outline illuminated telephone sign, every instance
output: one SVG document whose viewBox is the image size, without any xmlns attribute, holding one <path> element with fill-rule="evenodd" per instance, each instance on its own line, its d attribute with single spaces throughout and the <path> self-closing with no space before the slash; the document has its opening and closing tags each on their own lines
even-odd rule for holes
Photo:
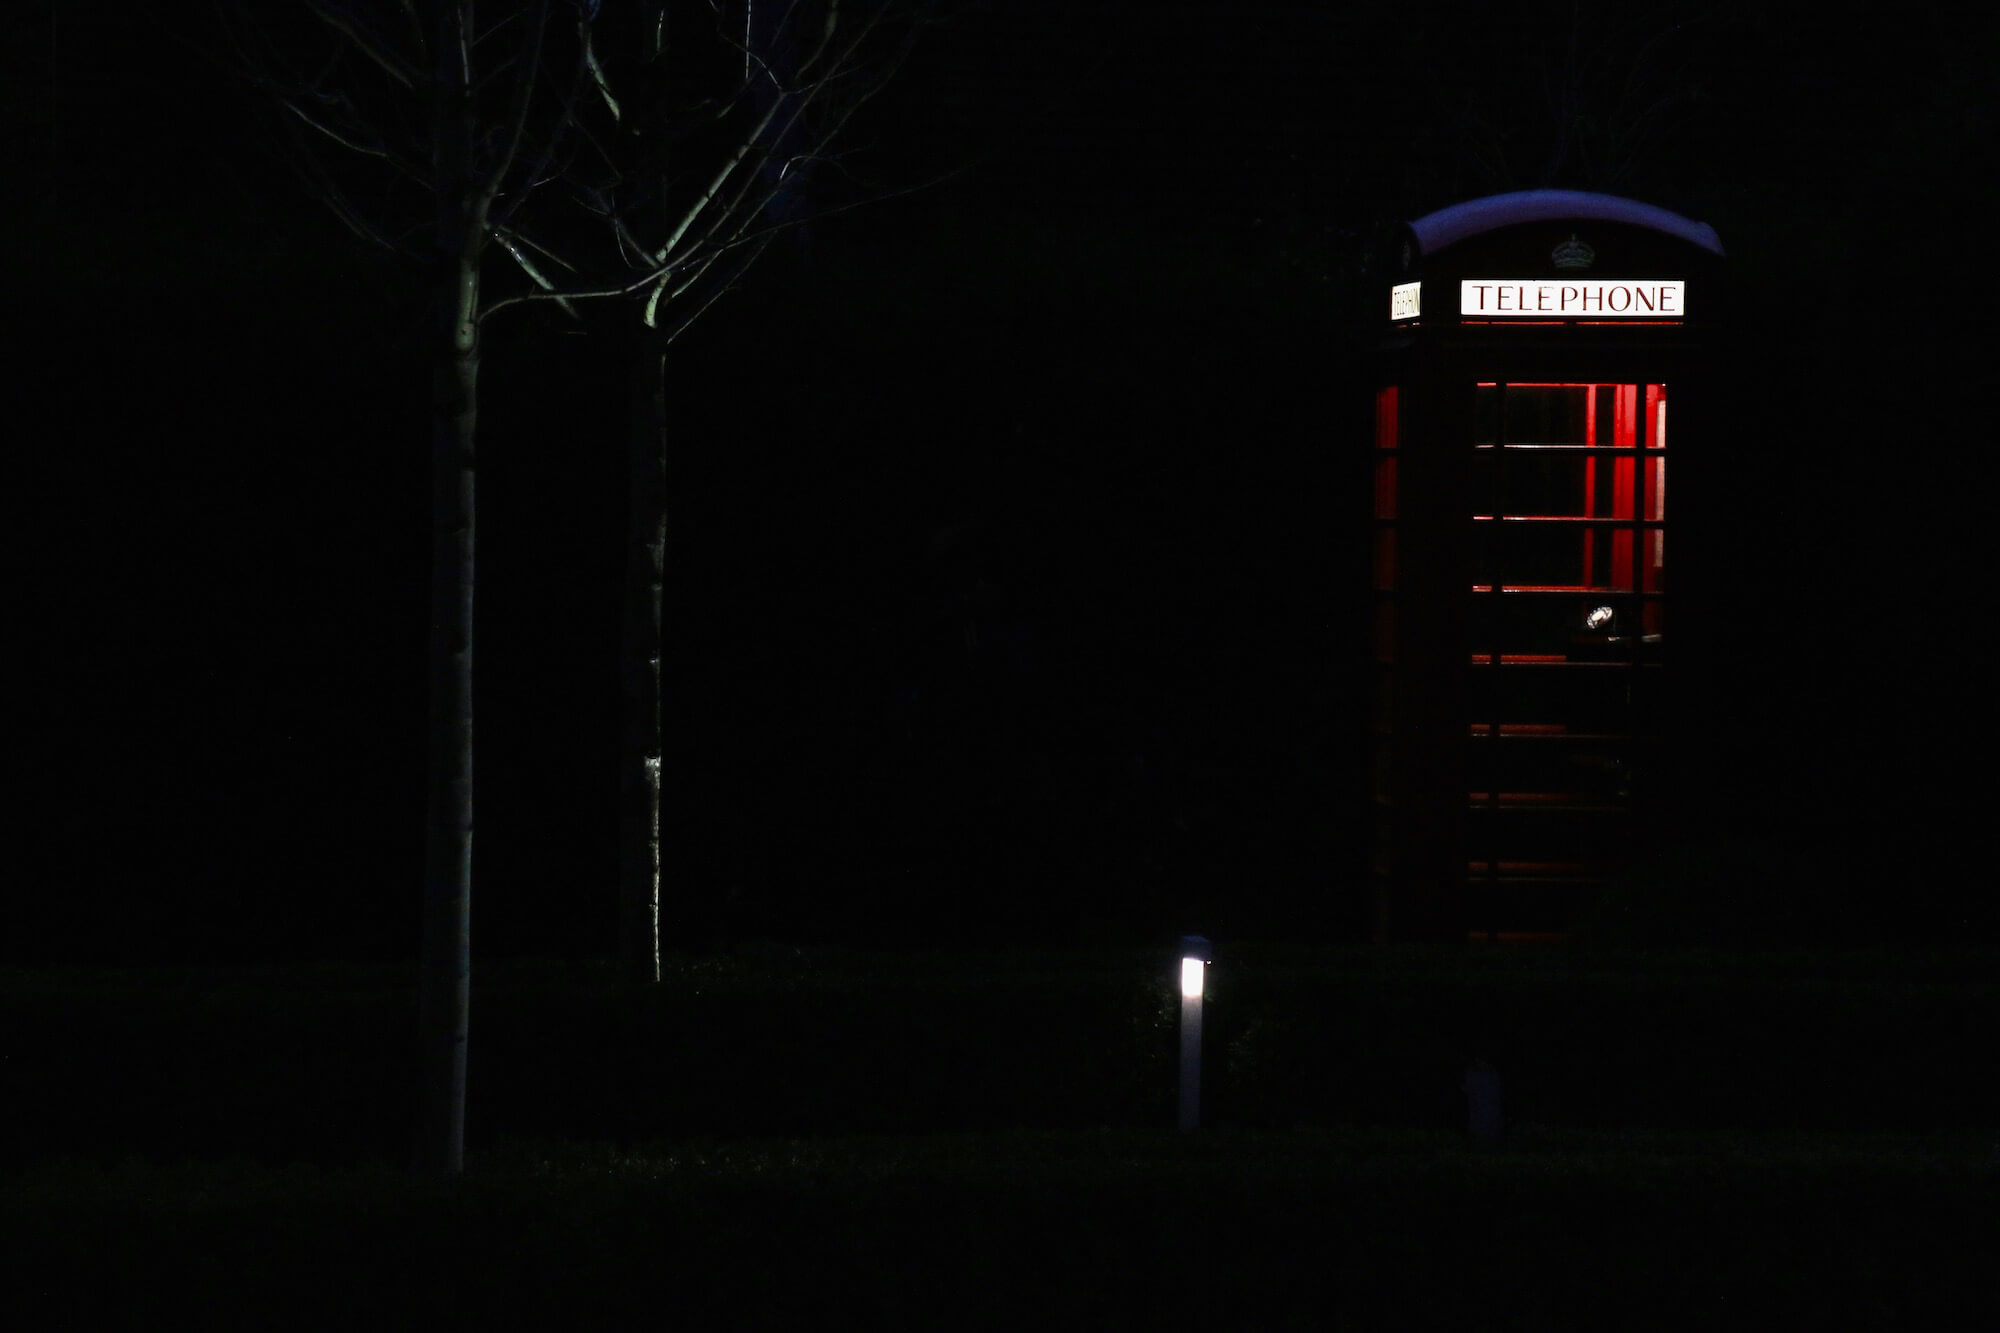
<svg viewBox="0 0 2000 1333">
<path fill-rule="evenodd" d="M 1673 733 L 1676 630 L 1690 608 L 1667 602 L 1669 557 L 1680 562 L 1703 525 L 1677 524 L 1680 514 L 1716 512 L 1704 460 L 1716 457 L 1721 424 L 1702 415 L 1711 374 L 1702 349 L 1721 312 L 1721 246 L 1711 228 L 1637 201 L 1571 191 L 1537 191 L 1472 200 L 1408 224 L 1389 288 L 1391 319 L 1380 362 L 1374 434 L 1374 860 L 1379 930 L 1392 938 L 1562 934 L 1612 878 L 1645 854 Z M 1669 540 L 1668 471 L 1677 477 Z"/>
<path fill-rule="evenodd" d="M 1467 280 L 1460 282 L 1460 314 L 1467 317 L 1648 318 L 1682 318 L 1686 313 L 1685 282 L 1664 280 Z"/>
</svg>

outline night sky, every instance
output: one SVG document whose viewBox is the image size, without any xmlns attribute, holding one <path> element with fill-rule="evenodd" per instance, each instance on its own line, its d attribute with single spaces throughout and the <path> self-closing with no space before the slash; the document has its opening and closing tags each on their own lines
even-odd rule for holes
<svg viewBox="0 0 2000 1333">
<path fill-rule="evenodd" d="M 946 10 L 851 137 L 852 158 L 812 184 L 816 206 L 888 197 L 803 227 L 688 334 L 674 363 L 668 582 L 666 891 L 670 946 L 768 935 L 890 939 L 1351 932 L 1361 929 L 1367 604 L 1367 372 L 1381 228 L 1478 194 L 1548 185 L 1625 193 L 1715 225 L 1731 258 L 1731 493 L 1680 498 L 1739 575 L 1703 609 L 1725 654 L 1690 671 L 1712 707 L 1712 796 L 1696 823 L 1708 854 L 1752 866 L 1769 915 L 1944 938 L 1993 923 L 1984 877 L 1957 870 L 1988 786 L 1985 545 L 1992 337 L 1986 315 L 1992 34 L 1906 7 L 1456 5 L 966 4 Z M 204 35 L 103 4 L 18 20 L 14 105 L 29 303 L 12 305 L 30 373 L 15 389 L 29 688 L 14 704 L 29 795 L 10 956 L 111 961 L 415 954 L 421 865 L 428 376 L 415 275 L 363 250 L 292 179 L 273 110 L 203 57 Z M 535 313 L 490 329 L 482 386 L 476 947 L 490 953 L 604 951 L 614 933 L 616 674 L 628 361 L 611 315 L 580 331 Z"/>
</svg>

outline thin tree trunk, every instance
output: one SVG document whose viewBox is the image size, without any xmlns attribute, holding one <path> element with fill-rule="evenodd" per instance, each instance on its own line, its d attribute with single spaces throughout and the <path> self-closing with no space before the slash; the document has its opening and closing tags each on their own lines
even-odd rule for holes
<svg viewBox="0 0 2000 1333">
<path fill-rule="evenodd" d="M 420 1035 L 424 1098 L 417 1153 L 419 1171 L 455 1174 L 462 1169 L 469 988 L 473 829 L 473 633 L 475 566 L 475 445 L 478 354 L 476 339 L 454 335 L 435 373 L 428 778 L 428 816 Z M 460 290 L 477 290 L 471 262 L 462 260 Z"/>
<path fill-rule="evenodd" d="M 429 723 L 426 862 L 419 1012 L 420 1100 L 414 1165 L 422 1173 L 455 1175 L 462 1172 L 469 1000 L 473 825 L 473 645 L 479 262 L 484 217 L 472 179 L 474 142 L 467 70 L 448 53 L 464 50 L 465 10 L 453 4 L 440 25 L 438 95 L 434 157 L 439 203 L 436 240 L 433 416 L 431 625 L 429 639 Z"/>
<path fill-rule="evenodd" d="M 620 796 L 620 960 L 626 978 L 645 985 L 661 978 L 661 707 L 662 595 L 666 521 L 665 448 L 665 338 L 650 330 L 641 333 L 633 373 L 630 430 L 627 552 L 621 643 Z"/>
</svg>

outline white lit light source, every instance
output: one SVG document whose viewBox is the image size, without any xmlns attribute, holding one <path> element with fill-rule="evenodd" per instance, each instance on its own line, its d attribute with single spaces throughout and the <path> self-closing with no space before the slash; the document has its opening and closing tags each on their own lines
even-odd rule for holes
<svg viewBox="0 0 2000 1333">
<path fill-rule="evenodd" d="M 1686 282 L 1679 280 L 1531 279 L 1490 278 L 1461 280 L 1460 316 L 1481 318 L 1582 319 L 1631 318 L 1678 320 L 1686 317 Z"/>
<path fill-rule="evenodd" d="M 1180 1044 L 1179 1128 L 1184 1131 L 1198 1128 L 1200 1113 L 1202 1016 L 1205 970 L 1211 955 L 1210 941 L 1200 936 L 1184 936 L 1181 941 L 1181 988 L 1182 994 Z"/>
</svg>

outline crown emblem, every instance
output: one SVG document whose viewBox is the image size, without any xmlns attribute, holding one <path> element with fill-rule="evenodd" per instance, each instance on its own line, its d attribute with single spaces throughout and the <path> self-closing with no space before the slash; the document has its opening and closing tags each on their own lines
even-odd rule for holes
<svg viewBox="0 0 2000 1333">
<path fill-rule="evenodd" d="M 1572 234 L 1568 240 L 1557 245 L 1551 252 L 1552 261 L 1558 270 L 1581 270 L 1590 268 L 1595 258 L 1595 250 Z"/>
</svg>

